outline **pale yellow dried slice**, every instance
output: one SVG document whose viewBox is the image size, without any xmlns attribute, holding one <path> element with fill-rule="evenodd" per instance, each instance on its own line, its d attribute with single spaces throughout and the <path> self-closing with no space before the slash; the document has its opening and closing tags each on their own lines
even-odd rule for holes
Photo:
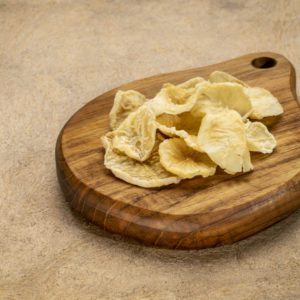
<svg viewBox="0 0 300 300">
<path fill-rule="evenodd" d="M 246 131 L 247 142 L 249 150 L 252 151 L 264 153 L 272 153 L 277 144 L 275 139 L 273 135 L 269 132 L 267 128 L 263 123 L 259 122 L 252 122 L 248 121 L 245 125 Z"/>
<path fill-rule="evenodd" d="M 188 134 L 186 131 L 182 130 L 178 130 L 174 127 L 168 127 L 164 125 L 157 123 L 157 128 L 164 134 L 170 137 L 179 137 L 183 139 L 186 143 L 188 146 L 197 151 L 202 152 L 203 152 L 198 142 L 197 136 Z"/>
<path fill-rule="evenodd" d="M 214 83 L 206 87 L 203 92 L 212 102 L 220 102 L 223 107 L 227 108 L 232 109 L 240 113 L 242 116 L 246 114 L 251 110 L 252 106 L 250 100 L 248 96 L 245 92 L 243 87 L 239 84 L 230 82 L 226 82 L 222 83 Z"/>
<path fill-rule="evenodd" d="M 114 132 L 112 131 L 108 132 L 105 135 L 101 136 L 101 141 L 103 146 L 105 150 L 111 149 L 113 148 L 112 145 L 114 134 Z M 116 151 L 119 153 L 121 152 Z"/>
<path fill-rule="evenodd" d="M 185 112 L 177 115 L 164 114 L 160 115 L 156 118 L 156 120 L 159 124 L 164 125 L 168 127 L 175 127 L 177 131 L 178 130 L 183 130 L 192 135 L 197 135 L 199 130 L 202 118 L 200 117 L 196 117 L 189 112 Z"/>
<path fill-rule="evenodd" d="M 109 115 L 111 129 L 116 129 L 127 117 L 130 113 L 135 111 L 142 105 L 143 105 L 146 100 L 146 97 L 140 93 L 136 91 L 132 90 L 124 91 L 119 90 L 116 94 L 115 96 L 114 103 Z"/>
<path fill-rule="evenodd" d="M 198 135 L 198 142 L 201 148 L 210 158 L 226 172 L 230 174 L 234 174 L 242 171 L 246 172 L 254 168 L 251 163 L 246 137 L 245 126 L 241 117 L 235 110 L 224 109 L 223 111 L 212 114 L 208 114 L 203 118 Z"/>
<path fill-rule="evenodd" d="M 250 87 L 244 82 L 238 79 L 227 73 L 220 71 L 215 71 L 209 75 L 209 81 L 213 83 L 232 82 L 244 86 L 244 92 L 249 98 L 253 109 L 250 115 L 250 118 L 255 119 L 261 119 L 265 117 L 281 115 L 283 113 L 283 109 L 279 102 L 277 98 L 272 95 L 268 90 L 258 87 Z"/>
<path fill-rule="evenodd" d="M 195 77 L 193 78 L 188 80 L 182 83 L 177 85 L 179 87 L 185 89 L 195 88 L 198 84 L 203 82 L 206 81 L 204 78 L 200 77 Z"/>
<path fill-rule="evenodd" d="M 198 87 L 209 82 L 204 79 L 205 78 L 199 77 L 195 77 L 193 78 L 188 80 L 182 83 L 175 85 L 177 87 L 185 90 L 190 95 L 192 95 Z M 170 83 L 165 83 L 163 86 L 163 88 L 173 87 L 174 85 Z"/>
<path fill-rule="evenodd" d="M 160 125 L 171 128 L 172 127 L 176 128 L 181 122 L 181 120 L 179 116 L 177 115 L 166 114 L 162 114 L 156 117 L 156 122 L 158 123 L 158 127 Z M 167 132 L 166 134 L 168 135 Z"/>
<path fill-rule="evenodd" d="M 243 172 L 248 172 L 254 169 L 254 166 L 252 165 L 250 153 L 249 149 L 248 148 L 244 151 L 243 156 L 243 163 L 242 168 Z"/>
<path fill-rule="evenodd" d="M 210 99 L 209 96 L 205 95 L 203 92 L 203 88 L 196 90 L 196 92 L 190 97 L 192 97 L 196 98 L 195 103 L 190 112 L 194 117 L 202 117 L 206 115 L 208 113 L 214 113 L 219 111 L 223 109 L 224 107 L 222 103 L 217 99 Z"/>
<path fill-rule="evenodd" d="M 201 86 L 209 82 L 204 79 L 205 78 L 199 77 L 195 77 L 191 79 L 182 83 L 177 85 L 177 87 L 185 89 L 191 96 L 195 91 L 195 90 Z"/>
<path fill-rule="evenodd" d="M 208 113 L 215 113 L 220 111 L 224 108 L 228 108 L 233 109 L 237 111 L 242 115 L 249 114 L 251 110 L 251 105 L 250 101 L 247 96 L 244 92 L 242 86 L 236 83 L 227 82 L 225 83 L 204 84 L 201 86 L 199 86 L 198 90 L 194 93 L 192 97 L 196 97 L 195 104 L 191 110 L 190 113 L 195 116 L 203 116 Z"/>
<path fill-rule="evenodd" d="M 277 98 L 272 95 L 269 91 L 263 88 L 257 87 L 252 87 L 250 88 L 244 88 L 244 90 L 251 102 L 252 107 L 252 111 L 250 115 L 250 118 L 259 120 L 265 118 L 263 117 L 277 116 L 283 113 L 283 109 Z"/>
<path fill-rule="evenodd" d="M 245 87 L 248 87 L 248 85 L 244 82 L 233 76 L 225 72 L 221 71 L 213 71 L 209 76 L 209 81 L 213 83 L 231 82 L 240 84 L 241 85 Z"/>
<path fill-rule="evenodd" d="M 151 188 L 158 187 L 166 185 L 179 183 L 180 179 L 176 175 L 172 174 L 164 169 L 160 162 L 158 151 L 160 140 L 157 139 L 153 151 L 147 161 L 143 162 L 140 162 L 130 158 L 123 153 L 119 153 L 113 150 L 112 142 L 112 138 L 111 133 L 101 138 L 103 145 L 106 149 L 104 159 L 104 163 L 106 168 L 111 170 L 114 175 L 119 178 L 129 183 L 142 187 L 147 188 Z"/>
<path fill-rule="evenodd" d="M 204 153 L 198 152 L 187 146 L 183 139 L 177 138 L 172 138 L 164 141 L 160 144 L 159 149 L 160 161 L 164 168 L 168 171 L 182 178 L 192 178 L 200 175 L 204 177 L 210 176 L 214 174 L 216 170 L 216 164 L 212 162 L 210 158 Z"/>
<path fill-rule="evenodd" d="M 192 108 L 194 104 L 196 99 L 190 95 L 190 94 L 186 89 L 180 88 L 174 85 L 170 84 L 163 88 L 162 88 L 160 92 L 151 100 L 147 103 L 154 111 L 157 116 L 163 113 L 172 114 L 179 114 L 188 111 Z"/>
<path fill-rule="evenodd" d="M 157 123 L 157 127 L 161 132 L 170 137 L 179 137 L 183 138 L 187 145 L 194 149 L 194 150 L 201 151 L 199 144 L 197 142 L 197 136 L 200 126 L 202 118 L 193 116 L 190 112 L 186 112 L 181 114 L 177 115 L 162 114 L 156 118 Z"/>
<path fill-rule="evenodd" d="M 155 143 L 156 129 L 155 114 L 148 106 L 144 105 L 134 112 L 131 113 L 121 124 L 114 132 L 113 147 L 124 153 L 131 158 L 135 159 L 139 161 L 145 161 L 150 155 L 152 150 Z"/>
<path fill-rule="evenodd" d="M 204 152 L 204 151 L 201 147 L 201 146 L 198 141 L 198 139 L 196 135 L 189 135 L 185 137 L 184 136 L 184 140 L 187 145 L 191 148 L 195 150 L 200 152 Z"/>
<path fill-rule="evenodd" d="M 169 137 L 179 137 L 184 138 L 188 136 L 188 133 L 186 131 L 182 130 L 178 130 L 174 127 L 169 127 L 165 125 L 163 125 L 159 123 L 156 124 L 158 130 L 159 128 L 159 131 Z"/>
<path fill-rule="evenodd" d="M 200 82 L 195 86 L 197 87 L 195 87 L 197 91 L 202 91 L 211 84 L 210 82 L 205 80 L 205 81 Z"/>
</svg>

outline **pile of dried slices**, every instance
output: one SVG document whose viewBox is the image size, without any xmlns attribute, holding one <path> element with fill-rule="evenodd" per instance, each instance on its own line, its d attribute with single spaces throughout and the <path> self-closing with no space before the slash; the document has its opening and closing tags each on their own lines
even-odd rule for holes
<svg viewBox="0 0 300 300">
<path fill-rule="evenodd" d="M 132 90 L 117 92 L 110 115 L 110 126 L 112 130 L 102 137 L 102 142 L 105 149 L 104 165 L 117 177 L 131 184 L 149 188 L 178 183 L 180 180 L 200 176 L 205 177 L 214 175 L 218 166 L 227 173 L 232 174 L 240 172 L 247 172 L 253 169 L 250 155 L 250 151 L 265 153 L 272 153 L 276 145 L 276 140 L 265 125 L 260 121 L 267 117 L 278 116 L 283 113 L 283 109 L 278 100 L 268 90 L 258 87 L 250 87 L 245 83 L 226 73 L 219 71 L 214 71 L 207 80 L 197 77 L 177 85 L 166 83 L 154 98 L 148 99 L 139 92 Z"/>
</svg>

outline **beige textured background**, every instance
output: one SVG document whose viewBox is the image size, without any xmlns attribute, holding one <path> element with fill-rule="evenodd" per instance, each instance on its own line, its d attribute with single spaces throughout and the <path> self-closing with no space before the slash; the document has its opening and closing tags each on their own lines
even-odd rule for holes
<svg viewBox="0 0 300 300">
<path fill-rule="evenodd" d="M 300 1 L 228 1 L 163 1 L 12 1 L 0 1 L 0 249 L 0 299 L 255 299 L 300 299 L 300 211 L 267 230 L 235 245 L 201 251 L 175 251 L 149 248 L 104 232 L 73 215 L 64 200 L 57 184 L 54 163 L 54 150 L 56 138 L 61 128 L 70 116 L 85 103 L 105 91 L 122 83 L 160 73 L 195 67 L 217 62 L 250 52 L 268 50 L 281 53 L 290 59 L 300 75 Z"/>
</svg>

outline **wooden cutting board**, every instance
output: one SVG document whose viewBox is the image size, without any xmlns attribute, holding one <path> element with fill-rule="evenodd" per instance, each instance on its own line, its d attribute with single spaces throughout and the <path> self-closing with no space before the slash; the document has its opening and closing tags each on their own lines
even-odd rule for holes
<svg viewBox="0 0 300 300">
<path fill-rule="evenodd" d="M 72 116 L 62 130 L 57 140 L 56 157 L 58 179 L 66 198 L 74 210 L 79 212 L 89 220 L 109 231 L 133 238 L 149 245 L 181 249 L 203 248 L 232 243 L 255 233 L 282 219 L 300 207 L 300 110 L 296 97 L 294 68 L 286 58 L 278 54 L 268 52 L 251 54 L 221 63 L 204 67 L 159 75 L 125 84 L 101 95 L 87 104 Z M 268 89 L 278 98 L 284 109 L 283 117 L 271 129 L 277 140 L 278 146 L 273 155 L 251 154 L 255 170 L 250 173 L 233 176 L 220 172 L 216 175 L 208 178 L 197 178 L 183 181 L 179 184 L 156 189 L 146 189 L 128 184 L 113 176 L 103 165 L 104 150 L 99 138 L 109 130 L 108 114 L 112 106 L 115 93 L 119 89 L 125 90 L 134 89 L 144 94 L 149 98 L 153 97 L 165 82 L 178 83 L 196 76 L 207 77 L 214 69 L 228 72 L 252 86 L 259 86 Z"/>
</svg>

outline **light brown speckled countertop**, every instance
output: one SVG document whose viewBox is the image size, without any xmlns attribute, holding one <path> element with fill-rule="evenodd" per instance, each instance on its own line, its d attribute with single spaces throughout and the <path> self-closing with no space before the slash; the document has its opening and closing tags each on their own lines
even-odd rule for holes
<svg viewBox="0 0 300 300">
<path fill-rule="evenodd" d="M 282 53 L 293 63 L 300 77 L 300 0 L 264 1 L 171 1 L 28 1 L 0 0 L 0 205 L 0 299 L 256 299 L 300 299 L 300 211 L 267 230 L 234 245 L 199 251 L 177 251 L 149 248 L 104 232 L 73 215 L 63 198 L 56 179 L 54 159 L 55 142 L 60 129 L 71 115 L 85 103 L 105 91 L 122 83 L 160 73 L 201 66 L 255 51 L 270 51 Z"/>
</svg>

